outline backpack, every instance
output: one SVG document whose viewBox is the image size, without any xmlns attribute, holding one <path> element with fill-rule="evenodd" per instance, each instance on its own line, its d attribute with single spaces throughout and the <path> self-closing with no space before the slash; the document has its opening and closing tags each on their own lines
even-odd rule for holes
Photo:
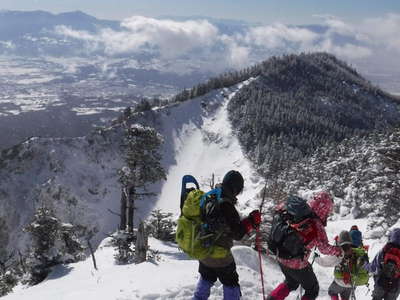
<svg viewBox="0 0 400 300">
<path fill-rule="evenodd" d="M 356 247 L 361 247 L 363 246 L 362 239 L 362 232 L 357 229 L 353 229 L 349 231 L 352 240 L 352 244 Z"/>
<path fill-rule="evenodd" d="M 369 275 L 367 270 L 362 267 L 368 260 L 368 256 L 365 250 L 362 248 L 353 247 L 352 249 L 353 253 L 352 257 L 344 258 L 341 263 L 334 268 L 334 277 L 342 280 L 347 284 L 351 284 L 354 286 L 358 286 L 367 285 L 369 281 Z"/>
<path fill-rule="evenodd" d="M 181 215 L 178 219 L 177 224 L 176 237 L 176 241 L 181 249 L 192 258 L 201 260 L 207 257 L 217 258 L 221 258 L 225 257 L 229 254 L 229 250 L 214 244 L 221 236 L 223 232 L 223 227 L 219 212 L 219 205 L 221 202 L 221 188 L 216 188 L 206 193 L 200 190 L 196 180 L 191 175 L 184 175 L 182 182 L 181 207 Z M 194 183 L 197 188 L 186 188 L 187 183 Z"/>
<path fill-rule="evenodd" d="M 382 287 L 384 290 L 389 291 L 396 289 L 398 285 L 400 278 L 400 246 L 390 243 L 388 243 L 383 250 L 383 258 L 380 271 L 378 274 L 378 282 L 377 280 L 378 285 Z"/>
<path fill-rule="evenodd" d="M 316 231 L 312 220 L 315 216 L 315 215 L 305 200 L 299 197 L 291 195 L 286 199 L 285 207 L 277 209 L 273 218 L 272 224 L 269 236 L 267 241 L 269 249 L 276 255 L 281 258 L 287 259 L 298 258 L 303 258 L 306 253 L 306 245 L 314 239 L 316 235 Z"/>
<path fill-rule="evenodd" d="M 400 250 L 398 247 L 389 244 L 385 247 L 382 268 L 382 274 L 387 278 L 399 278 L 400 276 Z"/>
</svg>

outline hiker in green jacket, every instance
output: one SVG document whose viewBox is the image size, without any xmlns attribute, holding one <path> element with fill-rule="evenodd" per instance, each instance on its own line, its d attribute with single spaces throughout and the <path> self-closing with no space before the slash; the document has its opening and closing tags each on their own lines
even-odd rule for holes
<svg viewBox="0 0 400 300">
<path fill-rule="evenodd" d="M 324 267 L 334 267 L 334 279 L 329 288 L 327 293 L 331 296 L 331 300 L 349 300 L 354 295 L 356 286 L 365 285 L 369 282 L 369 276 L 367 270 L 364 269 L 364 265 L 369 262 L 367 254 L 363 248 L 354 247 L 351 237 L 348 231 L 342 231 L 339 235 L 337 241 L 338 245 L 343 249 L 344 255 L 340 257 L 332 256 L 321 257 L 317 256 L 314 261 Z"/>
</svg>

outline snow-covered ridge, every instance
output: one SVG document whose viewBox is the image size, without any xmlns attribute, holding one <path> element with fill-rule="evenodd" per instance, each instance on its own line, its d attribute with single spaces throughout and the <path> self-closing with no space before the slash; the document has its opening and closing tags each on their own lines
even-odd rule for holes
<svg viewBox="0 0 400 300">
<path fill-rule="evenodd" d="M 31 219 L 35 210 L 42 205 L 50 206 L 62 221 L 98 229 L 95 240 L 99 242 L 106 234 L 115 230 L 118 225 L 118 217 L 108 211 L 119 212 L 120 186 L 117 181 L 117 170 L 123 166 L 122 154 L 119 148 L 123 134 L 123 125 L 138 121 L 152 125 L 164 136 L 165 142 L 162 147 L 163 165 L 167 172 L 168 179 L 151 187 L 158 197 L 138 202 L 137 218 L 144 219 L 155 208 L 178 213 L 180 185 L 181 177 L 187 173 L 193 174 L 204 184 L 208 182 L 213 172 L 218 182 L 229 169 L 241 170 L 246 180 L 245 192 L 240 196 L 242 208 L 247 208 L 258 190 L 260 180 L 252 170 L 249 162 L 244 158 L 237 140 L 232 133 L 227 116 L 226 105 L 235 92 L 248 82 L 224 90 L 217 90 L 198 98 L 173 106 L 149 112 L 107 129 L 93 131 L 90 135 L 79 138 L 48 139 L 44 138 L 32 138 L 0 154 L 0 217 L 5 219 L 10 232 L 9 248 L 24 250 L 27 241 L 22 229 Z"/>
</svg>

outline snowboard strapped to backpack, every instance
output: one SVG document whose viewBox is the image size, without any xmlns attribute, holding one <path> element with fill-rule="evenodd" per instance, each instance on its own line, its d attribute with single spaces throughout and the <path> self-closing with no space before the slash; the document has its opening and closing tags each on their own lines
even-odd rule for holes
<svg viewBox="0 0 400 300">
<path fill-rule="evenodd" d="M 270 250 L 276 255 L 281 258 L 287 259 L 296 258 L 303 258 L 306 253 L 306 245 L 315 238 L 316 232 L 312 219 L 316 217 L 305 200 L 299 197 L 291 195 L 287 199 L 284 207 L 276 209 L 273 219 L 271 229 L 267 242 Z"/>
<path fill-rule="evenodd" d="M 221 202 L 221 188 L 216 188 L 206 193 L 199 189 L 199 185 L 194 177 L 190 175 L 185 175 L 182 180 L 181 203 L 181 215 L 178 220 L 176 235 L 176 240 L 180 248 L 191 257 L 195 259 L 203 259 L 207 257 L 224 258 L 230 251 L 214 244 L 222 234 L 222 225 L 219 213 L 219 206 Z M 197 188 L 188 188 L 186 184 L 193 183 Z"/>
</svg>

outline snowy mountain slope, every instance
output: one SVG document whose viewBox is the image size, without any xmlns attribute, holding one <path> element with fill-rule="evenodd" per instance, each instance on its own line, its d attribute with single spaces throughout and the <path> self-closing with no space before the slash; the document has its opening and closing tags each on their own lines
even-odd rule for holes
<svg viewBox="0 0 400 300">
<path fill-rule="evenodd" d="M 21 230 L 32 218 L 34 211 L 39 207 L 44 205 L 55 210 L 57 216 L 60 216 L 63 221 L 86 226 L 90 229 L 96 227 L 99 232 L 96 241 L 102 240 L 103 234 L 115 229 L 118 221 L 115 215 L 110 214 L 106 209 L 117 210 L 121 190 L 116 182 L 116 173 L 122 162 L 118 148 L 118 136 L 113 136 L 111 132 L 107 136 L 97 133 L 83 138 L 67 139 L 48 139 L 32 138 L 21 144 L 1 154 L 0 180 L 1 210 L 0 216 L 5 219 L 10 232 L 9 248 L 25 250 L 26 236 Z"/>
<path fill-rule="evenodd" d="M 181 178 L 185 174 L 192 174 L 197 178 L 204 189 L 209 188 L 208 184 L 211 179 L 211 175 L 214 174 L 216 183 L 220 182 L 225 173 L 232 169 L 240 170 L 246 180 L 244 190 L 239 199 L 242 204 L 248 200 L 253 199 L 261 186 L 261 179 L 253 169 L 249 160 L 245 158 L 238 141 L 237 137 L 233 134 L 227 111 L 227 104 L 237 91 L 252 81 L 248 80 L 243 83 L 230 88 L 215 91 L 197 99 L 183 103 L 167 114 L 163 114 L 160 121 L 160 129 L 165 138 L 164 150 L 164 161 L 163 165 L 168 166 L 167 180 L 163 186 L 157 205 L 162 209 L 176 212 L 179 204 Z M 189 120 L 187 115 L 192 116 Z"/>
<path fill-rule="evenodd" d="M 58 139 L 33 138 L 2 153 L 0 157 L 0 217 L 5 219 L 10 232 L 9 249 L 18 248 L 22 250 L 26 244 L 25 235 L 21 230 L 31 219 L 35 210 L 42 205 L 51 206 L 61 220 L 74 224 L 80 224 L 98 230 L 94 243 L 100 241 L 106 234 L 115 230 L 119 221 L 117 216 L 111 214 L 108 210 L 119 212 L 120 186 L 117 180 L 117 170 L 123 166 L 122 154 L 119 148 L 123 135 L 123 127 L 138 121 L 154 126 L 164 136 L 165 142 L 161 150 L 163 158 L 162 163 L 167 172 L 168 180 L 154 185 L 150 188 L 159 196 L 137 202 L 136 222 L 140 219 L 145 219 L 153 209 L 158 208 L 178 214 L 181 177 L 187 173 L 191 173 L 199 179 L 205 189 L 204 183 L 208 182 L 212 173 L 215 173 L 217 183 L 229 169 L 239 169 L 246 179 L 245 191 L 240 197 L 242 208 L 254 208 L 258 203 L 253 203 L 249 206 L 249 200 L 253 199 L 260 185 L 260 181 L 241 151 L 236 137 L 232 135 L 226 111 L 227 101 L 247 82 L 223 91 L 214 91 L 198 99 L 194 99 L 181 104 L 148 112 L 132 118 L 105 130 L 96 130 L 90 135 L 82 138 Z M 223 95 L 230 95 L 225 99 Z"/>
<path fill-rule="evenodd" d="M 188 259 L 186 255 L 179 251 L 174 244 L 161 242 L 150 238 L 150 248 L 158 251 L 159 261 L 148 261 L 140 264 L 116 265 L 113 261 L 113 249 L 107 245 L 109 239 L 105 239 L 96 253 L 98 271 L 94 270 L 91 258 L 79 263 L 56 267 L 46 280 L 37 286 L 29 287 L 18 286 L 13 293 L 2 298 L 8 300 L 65 300 L 86 299 L 109 300 L 129 300 L 140 299 L 144 300 L 169 299 L 184 300 L 191 299 L 199 276 L 197 272 L 197 261 Z M 259 271 L 259 259 L 257 253 L 249 247 L 241 246 L 234 246 L 233 251 L 238 268 L 243 300 L 262 299 L 261 279 Z M 270 292 L 283 278 L 278 266 L 272 257 L 264 256 L 262 266 L 264 274 L 265 292 Z M 331 299 L 327 294 L 327 290 L 333 278 L 333 268 L 323 268 L 314 263 L 314 269 L 320 283 L 320 294 L 318 299 Z M 365 233 L 366 225 L 366 220 L 343 220 L 328 223 L 327 231 L 330 241 L 340 230 L 349 229 L 355 222 Z M 386 240 L 364 240 L 370 247 L 369 255 L 371 259 Z M 222 299 L 222 287 L 219 282 L 212 289 L 211 300 Z M 370 293 L 366 287 L 359 287 L 356 292 L 357 299 L 370 299 Z M 299 292 L 295 291 L 286 299 L 295 300 Z M 369 286 L 373 287 L 373 282 L 371 278 Z"/>
</svg>

